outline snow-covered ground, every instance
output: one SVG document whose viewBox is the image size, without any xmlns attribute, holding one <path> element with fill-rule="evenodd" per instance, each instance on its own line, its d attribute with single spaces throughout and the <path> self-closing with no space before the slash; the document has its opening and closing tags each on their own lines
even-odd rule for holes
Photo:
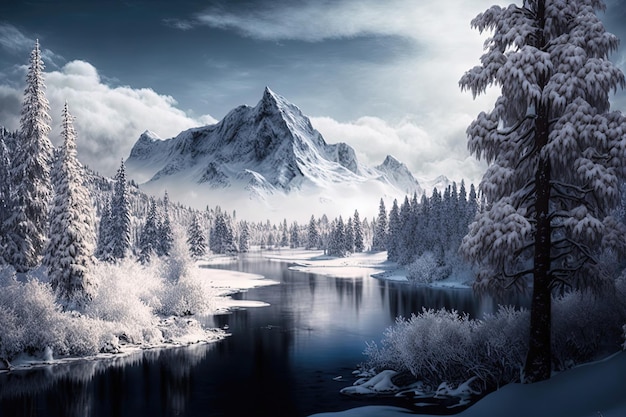
<svg viewBox="0 0 626 417">
<path fill-rule="evenodd" d="M 213 257 L 191 264 L 177 284 L 170 284 L 156 275 L 164 273 L 163 265 L 152 265 L 146 268 L 132 261 L 115 265 L 102 264 L 98 273 L 103 281 L 95 298 L 82 314 L 61 311 L 55 303 L 54 296 L 45 283 L 45 276 L 38 272 L 29 279 L 23 277 L 12 281 L 10 269 L 0 270 L 0 289 L 5 292 L 6 314 L 0 317 L 0 328 L 9 333 L 0 346 L 10 355 L 10 364 L 0 361 L 0 372 L 73 362 L 80 360 L 96 360 L 133 355 L 141 351 L 219 341 L 228 335 L 220 329 L 214 329 L 202 324 L 207 316 L 224 313 L 235 308 L 265 307 L 267 302 L 248 300 L 233 300 L 231 294 L 252 288 L 278 284 L 259 275 L 227 270 L 204 268 L 208 264 L 221 264 L 233 261 L 228 257 Z M 19 346 L 26 346 L 35 351 L 31 356 L 20 352 Z M 0 360 L 4 351 L 0 350 Z"/>
<path fill-rule="evenodd" d="M 387 252 L 368 252 L 356 253 L 344 258 L 326 256 L 322 250 L 286 249 L 275 250 L 262 252 L 263 256 L 271 260 L 291 263 L 289 269 L 296 271 L 313 273 L 340 278 L 351 278 L 369 276 L 382 280 L 405 282 L 412 282 L 407 279 L 407 269 L 395 263 L 387 260 Z M 466 273 L 455 273 L 448 278 L 426 284 L 417 284 L 446 288 L 469 288 L 468 281 L 470 276 Z"/>
<path fill-rule="evenodd" d="M 626 417 L 626 352 L 621 352 L 602 361 L 580 366 L 553 376 L 550 380 L 533 384 L 510 384 L 488 395 L 456 416 L 461 417 L 481 417 L 492 416 L 527 417 Z M 406 416 L 410 411 L 402 408 L 382 406 L 371 406 L 357 408 L 341 412 L 315 414 L 316 417 L 349 417 L 353 416 L 366 417 L 387 417 Z"/>
<path fill-rule="evenodd" d="M 262 252 L 263 256 L 271 260 L 290 263 L 289 269 L 296 271 L 312 273 L 340 278 L 352 278 L 368 276 L 390 270 L 397 267 L 395 263 L 387 261 L 387 252 L 366 252 L 353 254 L 349 257 L 341 258 L 326 256 L 322 250 L 284 249 L 279 250 L 267 251 Z"/>
<path fill-rule="evenodd" d="M 237 257 L 225 256 L 214 256 L 201 260 L 196 263 L 202 277 L 216 292 L 217 297 L 214 301 L 217 313 L 222 313 L 233 308 L 248 308 L 269 306 L 269 304 L 259 300 L 236 300 L 229 296 L 234 293 L 258 287 L 278 284 L 278 282 L 267 279 L 261 275 L 229 270 L 202 268 L 206 265 L 221 265 L 231 263 L 237 260 Z"/>
</svg>

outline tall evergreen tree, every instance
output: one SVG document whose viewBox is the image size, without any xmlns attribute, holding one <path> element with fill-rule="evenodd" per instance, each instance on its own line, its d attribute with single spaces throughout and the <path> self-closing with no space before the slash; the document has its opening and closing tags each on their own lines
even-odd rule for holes
<svg viewBox="0 0 626 417">
<path fill-rule="evenodd" d="M 49 239 L 44 258 L 44 263 L 47 267 L 51 285 L 64 306 L 71 309 L 82 307 L 92 299 L 95 285 L 91 272 L 94 261 L 93 257 L 95 236 L 93 207 L 89 193 L 83 183 L 84 171 L 76 155 L 76 136 L 71 115 L 66 102 L 62 114 L 62 130 L 61 135 L 64 139 L 63 147 L 59 153 L 55 169 L 54 182 L 55 195 L 50 216 Z"/>
<path fill-rule="evenodd" d="M 234 239 L 234 235 L 230 221 L 227 214 L 218 209 L 215 215 L 215 219 L 211 230 L 210 239 L 210 249 L 215 253 L 222 254 L 232 252 L 236 252 L 237 250 Z"/>
<path fill-rule="evenodd" d="M 198 220 L 197 215 L 194 214 L 191 222 L 187 230 L 187 242 L 191 255 L 194 259 L 198 259 L 206 254 L 206 240 L 203 233 Z"/>
<path fill-rule="evenodd" d="M 251 240 L 250 231 L 250 227 L 246 221 L 242 221 L 241 224 L 239 238 L 239 251 L 243 253 L 249 252 L 250 246 L 250 238 Z"/>
<path fill-rule="evenodd" d="M 318 247 L 319 249 L 319 237 L 320 239 L 319 233 L 315 219 L 313 215 L 312 215 L 308 225 L 307 234 L 307 242 L 305 248 L 308 250 Z"/>
<path fill-rule="evenodd" d="M 158 226 L 158 245 L 156 246 L 157 254 L 160 256 L 169 256 L 173 245 L 174 240 L 169 213 L 169 197 L 167 192 L 165 192 L 163 200 L 163 210 L 160 223 Z"/>
<path fill-rule="evenodd" d="M 354 253 L 354 230 L 353 221 L 351 217 L 349 217 L 347 222 L 345 226 L 345 249 L 347 253 Z"/>
<path fill-rule="evenodd" d="M 328 249 L 328 255 L 332 256 L 341 257 L 346 256 L 345 228 L 345 226 L 341 215 L 338 219 L 333 222 L 329 238 Z"/>
<path fill-rule="evenodd" d="M 394 199 L 389 215 L 389 220 L 388 231 L 386 241 L 386 246 L 388 253 L 388 259 L 394 261 L 398 260 L 399 249 L 401 228 L 400 221 L 400 213 L 398 205 L 397 199 Z"/>
<path fill-rule="evenodd" d="M 111 235 L 111 201 L 107 198 L 103 206 L 98 229 L 98 234 L 96 254 L 96 258 L 106 261 L 110 261 L 113 259 L 111 246 L 112 242 Z"/>
<path fill-rule="evenodd" d="M 7 236 L 8 232 L 7 227 L 7 221 L 11 214 L 10 210 L 11 196 L 10 163 L 9 153 L 5 143 L 5 131 L 2 127 L 0 130 L 0 178 L 4 178 L 0 182 L 0 265 L 5 261 L 8 262 L 8 259 L 5 259 L 5 249 Z"/>
<path fill-rule="evenodd" d="M 109 241 L 110 255 L 110 259 L 121 259 L 126 257 L 131 247 L 130 208 L 128 186 L 126 178 L 124 161 L 123 163 L 123 159 L 115 177 L 114 193 L 111 200 L 110 221 L 110 237 Z"/>
<path fill-rule="evenodd" d="M 48 207 L 51 197 L 50 171 L 52 160 L 52 145 L 48 137 L 50 130 L 49 103 L 45 96 L 45 87 L 43 79 L 43 65 L 38 40 L 30 56 L 30 63 L 27 74 L 25 94 L 21 114 L 19 140 L 12 155 L 10 176 L 11 186 L 11 215 L 6 221 L 6 241 L 5 256 L 17 271 L 24 272 L 38 264 L 44 249 L 48 226 Z"/>
<path fill-rule="evenodd" d="M 400 209 L 400 220 L 398 248 L 398 257 L 397 261 L 401 264 L 406 264 L 410 263 L 415 255 L 415 239 L 421 239 L 421 237 L 416 235 L 413 227 L 414 223 L 413 214 L 413 209 L 407 195 Z"/>
<path fill-rule="evenodd" d="M 156 250 L 159 245 L 159 235 L 156 205 L 154 198 L 150 198 L 150 202 L 149 209 L 144 226 L 142 228 L 139 240 L 139 247 L 140 253 L 139 258 L 142 263 L 146 263 L 150 261 L 151 256 L 157 252 Z"/>
<path fill-rule="evenodd" d="M 373 236 L 372 249 L 374 251 L 382 251 L 386 250 L 387 232 L 387 215 L 385 205 L 383 199 L 381 198 L 379 206 L 379 211 L 375 227 Z"/>
<path fill-rule="evenodd" d="M 363 252 L 364 248 L 364 239 L 361 221 L 360 220 L 359 214 L 356 209 L 353 218 L 353 224 L 354 246 L 354 251 L 357 253 Z"/>
<path fill-rule="evenodd" d="M 296 248 L 300 246 L 299 229 L 297 222 L 294 221 L 290 227 L 290 239 L 289 244 L 290 248 Z"/>
<path fill-rule="evenodd" d="M 602 264 L 595 259 L 602 247 L 623 243 L 623 226 L 610 215 L 617 202 L 619 181 L 624 172 L 626 156 L 626 123 L 620 112 L 610 112 L 609 92 L 625 85 L 624 74 L 607 58 L 620 42 L 615 36 L 606 32 L 595 11 L 605 9 L 601 0 L 525 0 L 522 6 L 512 5 L 506 8 L 494 6 L 474 19 L 471 25 L 481 31 L 494 31 L 487 43 L 480 65 L 467 72 L 460 80 L 462 90 L 470 90 L 474 96 L 483 93 L 488 85 L 497 85 L 502 92 L 491 112 L 480 114 L 467 130 L 469 150 L 490 165 L 480 185 L 488 204 L 471 226 L 462 248 L 467 256 L 482 267 L 476 286 L 488 288 L 504 288 L 532 279 L 532 289 L 529 348 L 524 371 L 527 383 L 547 379 L 551 373 L 551 292 L 558 285 L 595 285 L 602 274 Z"/>
<path fill-rule="evenodd" d="M 281 237 L 280 246 L 284 247 L 288 247 L 289 245 L 288 230 L 287 220 L 285 218 L 281 226 Z"/>
</svg>

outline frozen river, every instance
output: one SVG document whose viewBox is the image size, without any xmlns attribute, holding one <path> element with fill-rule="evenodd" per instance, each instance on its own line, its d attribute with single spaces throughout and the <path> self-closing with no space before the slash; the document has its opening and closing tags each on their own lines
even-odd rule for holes
<svg viewBox="0 0 626 417">
<path fill-rule="evenodd" d="M 467 289 L 435 289 L 377 280 L 367 276 L 355 278 L 336 278 L 288 270 L 288 264 L 252 256 L 220 267 L 258 274 L 279 282 L 279 285 L 257 288 L 238 294 L 236 298 L 268 302 L 271 306 L 241 310 L 209 318 L 209 326 L 228 328 L 231 336 L 216 344 L 150 351 L 124 358 L 101 361 L 82 361 L 70 364 L 0 375 L 0 416 L 133 416 L 305 416 L 316 412 L 341 410 L 369 404 L 407 405 L 389 399 L 355 399 L 340 395 L 339 390 L 355 381 L 351 371 L 366 358 L 362 355 L 366 342 L 380 341 L 383 331 L 394 322 L 396 315 L 409 316 L 426 308 L 452 308 L 477 316 L 494 311 L 496 302 L 487 298 L 478 299 Z"/>
</svg>

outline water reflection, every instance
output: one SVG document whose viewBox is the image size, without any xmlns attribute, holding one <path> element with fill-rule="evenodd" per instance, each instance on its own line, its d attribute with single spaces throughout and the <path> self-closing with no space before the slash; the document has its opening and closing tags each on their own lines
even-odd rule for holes
<svg viewBox="0 0 626 417">
<path fill-rule="evenodd" d="M 87 417 L 94 416 L 167 415 L 183 415 L 193 382 L 190 371 L 205 358 L 214 345 L 195 345 L 187 348 L 155 349 L 111 359 L 91 360 L 81 360 L 68 363 L 0 374 L 0 416 L 66 416 Z"/>
<path fill-rule="evenodd" d="M 291 271 L 282 263 L 253 259 L 239 261 L 228 268 L 259 274 L 278 281 L 281 285 L 260 288 L 236 295 L 237 298 L 266 301 L 270 307 L 249 309 L 207 318 L 206 325 L 217 327 L 229 326 L 231 336 L 216 344 L 164 350 L 152 350 L 135 355 L 103 361 L 81 361 L 64 365 L 0 375 L 0 416 L 243 416 L 303 416 L 318 412 L 346 409 L 367 404 L 361 400 L 340 396 L 338 390 L 352 381 L 352 369 L 365 358 L 361 356 L 366 342 L 380 340 L 385 328 L 394 323 L 396 316 L 408 317 L 424 308 L 453 308 L 476 317 L 495 311 L 496 302 L 489 298 L 476 298 L 470 290 L 451 290 L 414 287 L 405 284 L 380 281 L 369 278 L 335 278 Z M 334 381 L 337 376 L 344 377 L 342 382 Z"/>
</svg>

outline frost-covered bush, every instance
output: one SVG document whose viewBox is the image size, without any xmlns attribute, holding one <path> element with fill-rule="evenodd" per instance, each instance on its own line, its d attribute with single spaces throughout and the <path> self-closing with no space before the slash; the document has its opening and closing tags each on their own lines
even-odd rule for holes
<svg viewBox="0 0 626 417">
<path fill-rule="evenodd" d="M 75 312 L 63 312 L 57 302 L 50 285 L 29 277 L 24 283 L 17 280 L 12 268 L 4 268 L 0 275 L 0 357 L 12 358 L 22 353 L 33 355 L 40 355 L 47 349 L 56 355 L 81 355 L 97 353 L 108 329 L 105 323 L 99 320 L 89 319 Z"/>
<path fill-rule="evenodd" d="M 452 267 L 449 265 L 440 263 L 432 252 L 427 251 L 406 267 L 406 273 L 407 279 L 413 282 L 426 284 L 442 280 L 449 277 L 452 271 Z"/>
<path fill-rule="evenodd" d="M 151 274 L 137 263 L 126 259 L 114 264 L 102 262 L 95 267 L 94 272 L 100 284 L 92 300 L 86 307 L 84 312 L 87 316 L 104 320 L 115 324 L 115 332 L 117 336 L 122 336 L 135 343 L 152 340 L 145 340 L 144 333 L 155 325 L 158 320 L 154 315 L 154 310 L 160 308 L 160 300 L 163 287 L 163 280 L 159 277 Z"/>
<path fill-rule="evenodd" d="M 471 372 L 482 380 L 498 386 L 519 379 L 521 367 L 524 362 L 528 346 L 529 319 L 530 315 L 527 310 L 519 310 L 509 306 L 500 306 L 496 313 L 487 315 L 481 320 L 476 328 L 476 343 L 471 368 Z"/>
<path fill-rule="evenodd" d="M 205 285 L 202 281 L 193 276 L 187 276 L 180 279 L 176 282 L 167 282 L 163 293 L 162 304 L 160 311 L 163 314 L 180 316 L 196 314 L 204 314 L 210 312 L 213 308 L 212 295 L 212 290 Z"/>
<path fill-rule="evenodd" d="M 63 311 L 49 283 L 45 282 L 45 276 L 27 276 L 19 282 L 12 267 L 0 268 L 0 358 L 12 359 L 24 352 L 44 360 L 50 356 L 80 356 L 96 354 L 100 352 L 117 352 L 123 343 L 144 344 L 156 344 L 178 340 L 183 343 L 206 340 L 208 335 L 197 320 L 170 318 L 166 316 L 182 316 L 212 312 L 214 292 L 207 282 L 198 273 L 186 249 L 175 243 L 170 258 L 154 258 L 149 264 L 143 265 L 126 258 L 115 263 L 97 263 L 93 270 L 95 280 L 98 284 L 94 291 L 92 300 L 79 311 Z"/>
<path fill-rule="evenodd" d="M 368 357 L 367 366 L 379 369 L 393 369 L 397 371 L 409 371 L 418 379 L 434 388 L 445 382 L 459 385 L 473 377 L 478 377 L 482 382 L 484 387 L 491 387 L 517 380 L 525 351 L 524 339 L 527 333 L 523 323 L 527 322 L 528 313 L 510 308 L 502 308 L 494 315 L 490 315 L 481 320 L 471 319 L 454 311 L 425 309 L 420 313 L 409 318 L 398 318 L 395 325 L 386 330 L 380 347 L 375 344 L 368 344 L 365 353 Z"/>
<path fill-rule="evenodd" d="M 438 310 L 424 310 L 408 319 L 400 318 L 385 331 L 381 345 L 368 344 L 365 353 L 368 358 L 366 366 L 377 370 L 390 369 L 397 371 L 409 371 L 418 379 L 434 387 L 444 382 L 460 384 L 475 376 L 482 382 L 484 388 L 494 388 L 507 383 L 519 380 L 528 347 L 529 315 L 526 310 L 519 310 L 509 307 L 500 307 L 497 313 L 479 319 L 471 319 L 454 311 Z M 618 349 L 622 341 L 622 332 L 626 333 L 626 277 L 617 280 L 612 294 L 600 296 L 594 293 L 573 291 L 553 300 L 552 350 L 554 370 L 561 370 L 589 361 Z"/>
<path fill-rule="evenodd" d="M 161 303 L 157 310 L 162 314 L 178 316 L 209 313 L 213 308 L 213 299 L 215 293 L 205 280 L 198 275 L 198 271 L 195 267 L 195 262 L 191 256 L 182 234 L 182 229 L 174 229 L 176 237 L 169 257 L 155 259 L 149 267 L 153 271 L 152 274 L 163 277 L 160 299 Z"/>
<path fill-rule="evenodd" d="M 557 369 L 565 369 L 579 363 L 587 362 L 614 350 L 618 347 L 622 339 L 622 326 L 626 321 L 626 271 L 615 280 L 614 287 L 601 289 L 601 293 L 596 293 L 590 290 L 584 291 L 573 291 L 559 297 L 553 302 L 553 356 L 555 357 Z"/>
</svg>

